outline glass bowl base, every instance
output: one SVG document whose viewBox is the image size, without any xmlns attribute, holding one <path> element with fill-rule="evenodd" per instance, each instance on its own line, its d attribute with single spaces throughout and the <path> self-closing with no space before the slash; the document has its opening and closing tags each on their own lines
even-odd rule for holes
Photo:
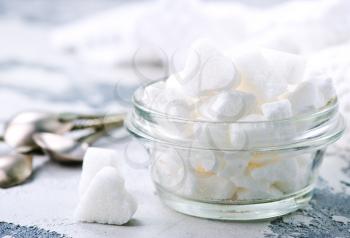
<svg viewBox="0 0 350 238">
<path fill-rule="evenodd" d="M 288 197 L 278 200 L 249 204 L 233 204 L 211 203 L 204 202 L 187 199 L 159 188 L 157 188 L 160 198 L 167 206 L 174 210 L 184 214 L 202 218 L 221 220 L 241 221 L 258 220 L 273 218 L 288 214 L 306 206 L 312 197 L 313 186 L 308 186 L 302 190 Z"/>
</svg>

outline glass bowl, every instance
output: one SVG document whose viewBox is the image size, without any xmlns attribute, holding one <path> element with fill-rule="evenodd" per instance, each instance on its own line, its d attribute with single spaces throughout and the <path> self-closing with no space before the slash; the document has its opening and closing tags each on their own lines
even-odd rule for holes
<svg viewBox="0 0 350 238">
<path fill-rule="evenodd" d="M 318 111 L 287 119 L 270 121 L 218 121 L 190 120 L 173 116 L 154 110 L 142 101 L 143 91 L 148 84 L 139 88 L 135 93 L 133 99 L 133 107 L 126 121 L 126 126 L 131 133 L 142 141 L 150 155 L 151 167 L 151 176 L 161 199 L 166 205 L 177 211 L 190 215 L 211 219 L 234 220 L 250 220 L 265 219 L 279 216 L 289 213 L 305 206 L 311 198 L 314 185 L 318 175 L 318 169 L 323 159 L 327 146 L 335 142 L 342 134 L 345 128 L 344 121 L 338 110 L 338 105 L 336 97 Z"/>
</svg>

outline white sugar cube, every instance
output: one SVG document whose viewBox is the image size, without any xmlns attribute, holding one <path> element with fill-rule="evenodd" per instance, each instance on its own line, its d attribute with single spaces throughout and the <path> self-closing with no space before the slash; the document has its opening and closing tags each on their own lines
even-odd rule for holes
<svg viewBox="0 0 350 238">
<path fill-rule="evenodd" d="M 195 104 L 193 100 L 189 98 L 177 98 L 177 95 L 172 95 L 166 91 L 162 92 L 157 98 L 156 103 L 152 105 L 152 109 L 162 114 L 161 116 L 153 118 L 156 123 L 156 130 L 159 130 L 159 133 L 165 134 L 171 137 L 189 137 L 193 136 L 193 128 L 191 124 L 186 122 L 186 120 L 191 120 L 195 118 Z"/>
<path fill-rule="evenodd" d="M 88 187 L 91 181 L 94 177 L 103 167 L 107 166 L 111 166 L 117 169 L 118 169 L 119 165 L 118 164 L 118 160 L 121 158 L 118 158 L 118 154 L 114 151 L 109 149 L 105 149 L 93 147 L 89 147 L 84 157 L 80 182 L 79 187 L 79 193 L 81 196 L 84 194 Z"/>
<path fill-rule="evenodd" d="M 169 89 L 169 92 L 175 92 L 179 95 L 183 95 L 185 97 L 190 97 L 194 98 L 198 97 L 201 93 L 200 88 L 200 82 L 196 74 L 192 75 L 183 71 L 181 72 L 180 72 L 170 76 L 166 81 L 167 81 L 167 89 Z"/>
<path fill-rule="evenodd" d="M 238 73 L 235 66 L 233 62 L 230 58 L 220 55 L 221 56 L 216 56 L 209 59 L 203 64 L 199 73 L 200 86 L 200 90 L 205 92 L 210 91 L 229 89 L 238 86 L 239 82 L 240 82 Z"/>
<path fill-rule="evenodd" d="M 185 177 L 185 172 L 184 155 L 181 154 L 179 150 L 176 150 L 172 148 L 160 148 L 152 152 L 152 174 L 156 182 L 164 188 L 169 190 L 173 190 L 178 188 L 183 182 Z"/>
<path fill-rule="evenodd" d="M 224 153 L 223 157 L 220 161 L 220 167 L 218 171 L 218 175 L 229 179 L 232 177 L 244 176 L 244 174 L 248 165 L 250 156 L 248 152 L 222 152 Z"/>
<path fill-rule="evenodd" d="M 177 88 L 181 87 L 181 91 L 187 95 L 193 97 L 197 97 L 212 91 L 228 89 L 238 86 L 240 80 L 235 66 L 233 62 L 230 58 L 225 56 L 212 45 L 206 41 L 200 40 L 192 45 L 184 70 L 177 74 L 177 80 L 173 80 L 173 85 Z"/>
<path fill-rule="evenodd" d="M 278 120 L 273 118 L 268 119 L 267 117 L 260 114 L 251 114 L 239 120 L 240 123 L 231 125 L 231 130 L 235 130 L 238 134 L 240 131 L 241 137 L 246 136 L 246 143 L 245 148 L 250 148 L 262 146 L 268 146 L 277 142 L 283 144 L 287 140 L 289 140 L 295 136 L 296 130 L 295 125 L 291 124 L 286 121 L 278 122 L 271 122 L 271 120 Z"/>
<path fill-rule="evenodd" d="M 245 53 L 235 57 L 234 61 L 238 71 L 240 74 L 242 82 L 238 89 L 254 94 L 260 102 L 268 101 L 276 98 L 283 93 L 287 91 L 288 84 L 285 78 L 281 77 L 282 73 L 276 66 L 270 63 L 267 58 L 263 55 L 261 50 L 254 50 Z"/>
<path fill-rule="evenodd" d="M 167 136 L 171 138 L 184 138 L 191 139 L 195 136 L 195 132 L 193 126 L 185 120 L 180 120 L 174 119 L 173 120 L 171 116 L 168 117 L 167 116 L 163 117 L 157 118 L 153 121 L 155 121 L 157 125 L 154 129 L 155 131 L 153 132 L 158 132 L 159 134 L 163 136 Z"/>
<path fill-rule="evenodd" d="M 237 91 L 233 91 L 227 92 L 220 93 L 211 97 L 201 104 L 199 108 L 199 111 L 204 118 L 207 119 L 217 121 L 234 121 L 248 114 L 252 113 L 256 110 L 257 104 L 255 96 L 251 94 Z"/>
<path fill-rule="evenodd" d="M 318 87 L 323 97 L 323 100 L 325 106 L 331 99 L 332 99 L 336 97 L 336 90 L 334 86 L 333 82 L 331 78 L 325 78 L 323 79 L 319 79 L 318 83 Z"/>
<path fill-rule="evenodd" d="M 247 145 L 247 136 L 244 130 L 239 129 L 239 126 L 236 127 L 228 124 L 210 123 L 203 123 L 196 126 L 193 131 L 194 135 L 194 142 L 193 140 L 194 145 L 199 144 L 200 146 L 204 146 L 212 148 L 221 149 L 234 149 L 239 150 L 245 148 Z"/>
<path fill-rule="evenodd" d="M 199 39 L 194 42 L 191 46 L 188 56 L 186 60 L 186 63 L 184 71 L 186 74 L 194 76 L 195 75 L 200 71 L 200 69 L 208 60 L 217 56 L 221 56 L 222 55 L 219 51 L 214 45 L 213 43 L 206 39 Z"/>
<path fill-rule="evenodd" d="M 175 99 L 167 102 L 166 106 L 166 110 L 164 111 L 167 115 L 185 119 L 193 119 L 194 115 L 194 103 L 191 101 L 189 100 Z"/>
<path fill-rule="evenodd" d="M 287 94 L 287 98 L 290 102 L 292 106 L 293 115 L 296 115 L 306 113 L 310 113 L 310 112 L 322 107 L 324 103 L 323 97 L 320 92 L 316 84 L 310 81 L 305 81 L 301 83 L 293 90 L 293 91 Z"/>
<path fill-rule="evenodd" d="M 152 169 L 152 173 L 154 176 L 156 182 L 164 188 L 192 198 L 207 199 L 229 199 L 234 195 L 235 189 L 234 185 L 227 179 L 215 175 L 216 172 L 219 166 L 219 162 L 216 153 L 197 150 L 179 151 L 172 149 L 167 150 L 163 149 L 156 152 Z"/>
<path fill-rule="evenodd" d="M 243 149 L 247 148 L 248 145 L 249 147 L 249 135 L 247 135 L 246 131 L 238 124 L 231 124 L 229 131 L 230 149 L 242 150 Z"/>
<path fill-rule="evenodd" d="M 234 183 L 237 188 L 235 198 L 238 200 L 248 200 L 265 199 L 269 199 L 279 197 L 283 194 L 279 189 L 273 186 L 269 183 L 265 181 L 253 178 L 249 172 L 249 168 L 251 164 L 248 157 L 248 163 L 245 167 L 244 171 L 240 173 L 235 173 L 231 175 L 230 180 Z"/>
<path fill-rule="evenodd" d="M 301 189 L 305 187 L 309 182 L 311 174 L 313 169 L 312 168 L 314 160 L 314 155 L 311 153 L 305 153 L 307 154 L 300 155 L 294 158 L 297 162 L 298 166 L 298 174 L 295 187 L 297 189 Z"/>
<path fill-rule="evenodd" d="M 190 170 L 197 171 L 204 171 L 209 174 L 210 173 L 215 173 L 215 172 L 219 166 L 219 160 L 220 154 L 215 152 L 198 150 L 189 150 L 188 154 L 187 152 L 186 154 L 186 158 L 185 158 L 188 162 L 188 163 Z"/>
<path fill-rule="evenodd" d="M 154 104 L 157 97 L 164 91 L 165 87 L 165 83 L 164 81 L 160 81 L 146 86 L 143 92 L 142 98 L 141 100 L 146 106 Z"/>
<path fill-rule="evenodd" d="M 181 118 L 188 119 L 192 119 L 194 114 L 194 104 L 192 101 L 183 99 L 176 98 L 171 95 L 167 94 L 167 92 L 163 92 L 157 97 L 155 101 L 150 107 L 154 110 L 168 116 Z"/>
<path fill-rule="evenodd" d="M 314 83 L 317 87 L 323 99 L 323 104 L 325 105 L 332 99 L 336 97 L 336 91 L 333 82 L 332 77 L 328 75 L 328 73 L 320 71 L 316 72 L 311 72 L 307 77 L 307 81 Z"/>
<path fill-rule="evenodd" d="M 176 79 L 174 75 L 169 78 L 166 82 L 162 81 L 150 85 L 145 88 L 144 93 L 144 98 L 149 98 L 152 100 L 147 100 L 148 103 L 147 106 L 156 111 L 171 116 L 182 118 L 191 119 L 194 114 L 194 100 L 190 98 L 185 96 L 181 91 L 175 84 Z"/>
<path fill-rule="evenodd" d="M 257 156 L 251 162 L 251 168 L 250 172 L 253 178 L 257 180 L 264 181 L 269 184 L 273 185 L 272 184 L 280 190 L 286 193 L 295 192 L 298 188 L 299 183 L 298 172 L 299 167 L 296 159 L 292 157 L 280 156 L 276 153 L 261 153 Z"/>
<path fill-rule="evenodd" d="M 92 180 L 88 188 L 81 199 L 75 213 L 75 218 L 77 221 L 121 225 L 127 223 L 135 213 L 137 208 L 137 203 L 129 193 L 125 190 L 124 181 L 119 175 L 118 171 L 113 167 L 107 166 L 100 170 Z"/>
<path fill-rule="evenodd" d="M 263 181 L 254 179 L 248 175 L 246 175 L 238 178 L 232 179 L 231 177 L 231 179 L 238 188 L 237 190 L 236 197 L 237 200 L 250 200 L 269 199 L 281 197 L 283 194 L 279 189 L 275 187 L 270 185 Z"/>
<path fill-rule="evenodd" d="M 229 135 L 230 129 L 229 125 L 224 124 L 208 123 L 202 123 L 200 124 L 196 124 L 194 129 L 194 133 L 195 139 L 194 143 L 198 143 L 202 146 L 208 146 L 219 149 L 222 149 L 226 147 L 230 147 L 230 139 Z"/>
<path fill-rule="evenodd" d="M 306 59 L 303 57 L 298 55 L 280 51 L 268 49 L 264 49 L 263 54 L 266 59 L 270 65 L 275 67 L 276 71 L 274 72 L 276 73 L 275 77 L 279 77 L 285 80 L 290 84 L 295 84 L 300 82 L 303 80 L 306 67 Z"/>
<path fill-rule="evenodd" d="M 196 171 L 188 171 L 185 182 L 182 188 L 179 189 L 179 193 L 185 196 L 196 199 L 220 200 L 227 199 L 232 199 L 236 191 L 236 187 L 230 180 L 216 175 L 206 171 L 201 168 Z"/>
<path fill-rule="evenodd" d="M 190 83 L 187 80 L 187 79 L 182 72 L 179 72 L 168 77 L 165 82 L 165 89 L 166 89 L 168 93 L 175 94 L 179 95 L 179 97 L 185 96 L 184 89 L 186 89 L 186 83 Z"/>
<path fill-rule="evenodd" d="M 260 122 L 266 121 L 263 115 L 259 114 L 250 114 L 240 119 L 238 124 L 231 124 L 231 135 L 239 135 L 239 139 L 241 142 L 243 137 L 245 140 L 244 144 L 242 144 L 242 148 L 248 148 L 256 146 L 261 146 L 267 143 L 266 135 L 271 133 L 271 129 L 272 129 L 271 125 L 263 123 L 255 123 Z M 236 137 L 231 137 L 232 143 L 238 139 L 232 140 Z"/>
<path fill-rule="evenodd" d="M 262 103 L 261 108 L 265 118 L 268 120 L 275 120 L 284 119 L 288 118 L 292 116 L 292 107 L 290 102 L 286 99 L 282 100 L 281 100 L 263 104 Z"/>
</svg>

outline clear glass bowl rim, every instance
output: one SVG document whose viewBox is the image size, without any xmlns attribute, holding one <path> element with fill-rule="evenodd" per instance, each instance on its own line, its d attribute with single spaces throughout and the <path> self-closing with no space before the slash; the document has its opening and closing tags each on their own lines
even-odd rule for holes
<svg viewBox="0 0 350 238">
<path fill-rule="evenodd" d="M 132 104 L 136 109 L 149 114 L 158 118 L 163 118 L 167 120 L 184 123 L 194 123 L 217 124 L 234 124 L 238 125 L 243 124 L 252 124 L 275 123 L 289 123 L 287 122 L 296 123 L 302 121 L 312 120 L 327 114 L 333 111 L 337 111 L 339 106 L 337 97 L 331 100 L 328 104 L 316 111 L 310 113 L 306 113 L 295 116 L 289 118 L 273 120 L 244 121 L 231 121 L 227 120 L 223 121 L 205 120 L 200 119 L 192 120 L 185 118 L 173 116 L 150 108 L 143 104 L 136 96 L 141 90 L 143 91 L 146 87 L 150 85 L 165 80 L 156 80 L 140 86 L 135 92 L 132 97 Z"/>
<path fill-rule="evenodd" d="M 333 99 L 326 105 L 317 111 L 300 115 L 286 119 L 258 121 L 219 121 L 191 120 L 182 118 L 174 117 L 164 113 L 153 110 L 142 103 L 137 96 L 149 85 L 163 80 L 156 80 L 141 86 L 136 90 L 132 98 L 133 107 L 126 120 L 126 126 L 129 132 L 137 137 L 150 141 L 180 148 L 187 148 L 203 150 L 232 152 L 235 151 L 266 151 L 287 150 L 299 148 L 322 147 L 332 143 L 339 139 L 344 132 L 345 128 L 345 123 L 343 117 L 340 115 L 337 97 Z M 305 138 L 300 140 L 278 145 L 272 144 L 245 149 L 217 148 L 189 144 L 184 140 L 174 140 L 170 138 L 156 136 L 150 131 L 144 130 L 143 124 L 137 124 L 138 116 L 146 120 L 153 118 L 171 122 L 191 125 L 192 124 L 205 124 L 215 126 L 225 126 L 229 125 L 246 126 L 253 126 L 264 127 L 266 124 L 270 126 L 276 124 L 287 126 L 293 124 L 297 124 L 301 125 L 307 123 L 313 123 L 316 127 L 319 120 L 326 120 L 327 122 L 325 126 L 332 124 L 333 126 L 333 130 L 326 133 L 319 134 L 311 138 Z M 312 129 L 304 132 L 306 133 L 312 131 Z"/>
</svg>

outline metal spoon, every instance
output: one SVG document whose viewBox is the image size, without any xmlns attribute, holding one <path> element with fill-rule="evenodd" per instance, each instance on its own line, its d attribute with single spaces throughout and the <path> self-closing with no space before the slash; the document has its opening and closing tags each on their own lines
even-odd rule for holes
<svg viewBox="0 0 350 238">
<path fill-rule="evenodd" d="M 16 154 L 12 154 L 10 155 L 0 156 L 0 187 L 2 188 L 6 188 L 14 186 L 19 184 L 23 182 L 28 178 L 29 178 L 32 173 L 32 156 L 28 155 Z"/>
<path fill-rule="evenodd" d="M 121 126 L 123 123 L 124 114 L 117 114 L 105 116 L 101 115 L 81 115 L 69 113 L 64 113 L 56 114 L 44 112 L 22 112 L 16 116 L 5 125 L 4 138 L 6 143 L 21 153 L 33 153 L 39 149 L 32 137 L 36 132 L 50 132 L 58 134 L 62 134 L 71 130 L 83 129 L 93 127 L 97 128 L 107 126 Z"/>
<path fill-rule="evenodd" d="M 88 149 L 89 145 L 93 143 L 105 135 L 107 131 L 101 130 L 88 135 L 78 139 L 73 139 L 66 136 L 49 133 L 36 133 L 33 137 L 35 141 L 48 155 L 52 159 L 59 162 L 66 163 L 73 163 L 82 162 L 84 156 L 87 149 Z"/>
<path fill-rule="evenodd" d="M 6 188 L 14 186 L 23 182 L 28 178 L 29 178 L 32 173 L 32 155 L 12 154 L 6 155 L 0 155 L 0 188 Z M 0 135 L 0 141 L 3 141 L 3 137 Z"/>
</svg>

